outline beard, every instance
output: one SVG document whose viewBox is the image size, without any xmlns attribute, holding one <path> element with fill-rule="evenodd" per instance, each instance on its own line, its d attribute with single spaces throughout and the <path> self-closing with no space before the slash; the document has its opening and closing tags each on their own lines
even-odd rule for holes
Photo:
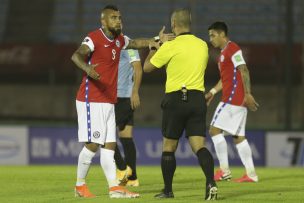
<svg viewBox="0 0 304 203">
<path fill-rule="evenodd" d="M 122 28 L 109 28 L 109 30 L 114 36 L 115 37 L 119 36 L 120 35 L 122 30 L 120 29 Z"/>
</svg>

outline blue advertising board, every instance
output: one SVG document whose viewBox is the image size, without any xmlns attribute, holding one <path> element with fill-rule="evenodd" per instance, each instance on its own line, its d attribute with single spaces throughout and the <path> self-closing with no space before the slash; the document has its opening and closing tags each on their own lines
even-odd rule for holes
<svg viewBox="0 0 304 203">
<path fill-rule="evenodd" d="M 29 130 L 29 164 L 77 164 L 78 155 L 84 144 L 78 143 L 77 132 L 77 128 L 73 127 L 69 128 L 47 128 L 31 127 Z M 137 149 L 137 163 L 140 165 L 159 165 L 162 152 L 162 138 L 160 129 L 156 128 L 136 128 L 134 131 L 134 137 Z M 255 165 L 260 166 L 265 165 L 265 133 L 260 131 L 247 132 L 247 137 L 252 149 Z M 188 143 L 187 139 L 184 136 L 180 141 L 176 154 L 177 165 L 197 165 L 197 160 Z M 235 147 L 230 136 L 227 136 L 228 150 L 230 165 L 242 165 Z M 218 164 L 215 154 L 212 142 L 209 136 L 207 136 L 207 146 L 215 158 L 215 163 Z M 99 163 L 99 153 L 96 153 L 96 156 L 93 160 L 94 163 Z"/>
</svg>

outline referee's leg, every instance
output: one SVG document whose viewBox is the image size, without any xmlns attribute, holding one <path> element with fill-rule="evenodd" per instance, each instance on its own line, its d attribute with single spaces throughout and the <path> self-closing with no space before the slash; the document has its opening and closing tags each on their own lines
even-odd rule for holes
<svg viewBox="0 0 304 203">
<path fill-rule="evenodd" d="M 206 179 L 206 190 L 205 199 L 208 200 L 213 200 L 217 198 L 217 188 L 216 184 L 214 180 L 214 161 L 212 156 L 208 149 L 205 146 L 205 138 L 202 136 L 189 136 L 189 142 L 194 153 L 197 155 L 198 161 L 205 175 Z"/>
<path fill-rule="evenodd" d="M 175 152 L 178 145 L 178 139 L 171 139 L 163 137 L 163 149 L 161 161 L 161 166 L 164 183 L 165 186 L 163 192 L 154 196 L 157 198 L 172 198 L 174 197 L 173 193 L 172 188 L 173 177 L 175 172 L 176 166 Z"/>
</svg>

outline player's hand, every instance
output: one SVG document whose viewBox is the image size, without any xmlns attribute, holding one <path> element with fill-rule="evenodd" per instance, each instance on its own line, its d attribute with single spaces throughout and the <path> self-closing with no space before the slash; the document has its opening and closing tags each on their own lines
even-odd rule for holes
<svg viewBox="0 0 304 203">
<path fill-rule="evenodd" d="M 94 65 L 89 65 L 89 66 L 86 72 L 87 72 L 88 76 L 95 80 L 99 80 L 100 79 L 100 75 L 96 72 L 95 67 L 96 67 L 100 64 L 92 64 Z"/>
<path fill-rule="evenodd" d="M 132 94 L 130 99 L 131 103 L 131 108 L 134 110 L 140 106 L 140 99 L 139 95 L 137 91 L 132 91 Z"/>
<path fill-rule="evenodd" d="M 258 109 L 259 105 L 255 100 L 254 98 L 251 94 L 247 93 L 248 94 L 245 94 L 244 102 L 245 103 L 243 104 L 249 108 L 249 110 L 254 111 L 256 111 Z"/>
<path fill-rule="evenodd" d="M 205 97 L 207 106 L 209 106 L 214 97 L 214 96 L 211 92 L 207 92 L 209 93 L 205 94 Z"/>
<path fill-rule="evenodd" d="M 161 42 L 163 43 L 167 41 L 171 41 L 171 40 L 175 39 L 175 35 L 172 33 L 164 33 L 165 27 L 166 26 L 163 26 L 159 33 L 159 37 Z"/>
</svg>

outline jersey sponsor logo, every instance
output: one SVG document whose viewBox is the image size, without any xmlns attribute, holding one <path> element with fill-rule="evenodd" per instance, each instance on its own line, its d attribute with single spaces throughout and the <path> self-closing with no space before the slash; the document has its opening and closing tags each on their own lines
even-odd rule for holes
<svg viewBox="0 0 304 203">
<path fill-rule="evenodd" d="M 225 58 L 223 54 L 222 56 L 221 54 L 220 61 L 223 62 Z"/>
<path fill-rule="evenodd" d="M 115 40 L 117 41 L 115 43 L 117 47 L 120 47 L 120 43 L 119 40 Z"/>
<path fill-rule="evenodd" d="M 93 134 L 94 139 L 95 138 L 99 138 L 100 136 L 100 132 L 99 131 L 95 131 Z"/>
<path fill-rule="evenodd" d="M 241 56 L 240 55 L 236 55 L 235 57 L 234 55 L 234 59 L 237 61 L 235 62 L 241 62 L 242 60 Z"/>
</svg>

